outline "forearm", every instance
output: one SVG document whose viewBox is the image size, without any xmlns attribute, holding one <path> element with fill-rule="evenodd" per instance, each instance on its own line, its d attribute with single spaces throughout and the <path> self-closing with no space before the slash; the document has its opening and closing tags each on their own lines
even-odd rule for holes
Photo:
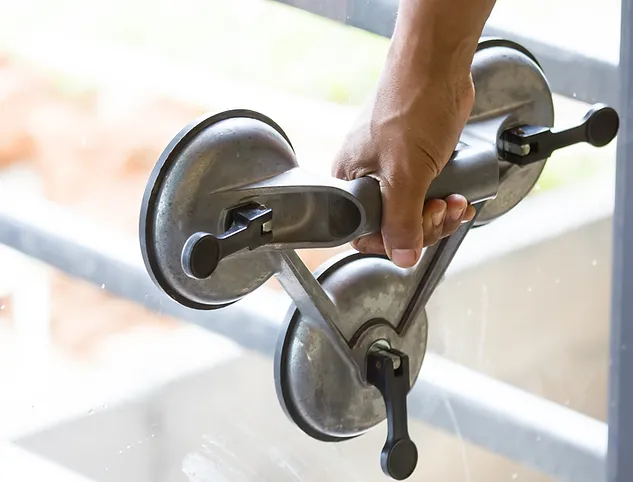
<svg viewBox="0 0 633 482">
<path fill-rule="evenodd" d="M 495 0 L 401 0 L 390 52 L 391 58 L 403 68 L 410 67 L 420 68 L 429 73 L 437 72 L 439 76 L 469 72 L 471 62 L 484 26 L 495 4 Z"/>
</svg>

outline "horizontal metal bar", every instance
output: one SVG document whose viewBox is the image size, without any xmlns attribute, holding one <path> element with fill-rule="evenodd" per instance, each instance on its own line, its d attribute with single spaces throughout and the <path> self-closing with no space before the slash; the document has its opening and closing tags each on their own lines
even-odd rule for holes
<svg viewBox="0 0 633 482">
<path fill-rule="evenodd" d="M 0 242 L 25 254 L 42 261 L 73 277 L 87 281 L 117 296 L 137 303 L 160 314 L 175 317 L 204 327 L 234 340 L 241 345 L 268 355 L 273 352 L 277 338 L 277 326 L 266 326 L 266 320 L 282 320 L 285 306 L 269 302 L 263 293 L 255 293 L 243 300 L 220 311 L 195 311 L 179 305 L 156 287 L 149 277 L 143 264 L 138 243 L 131 238 L 87 219 L 82 220 L 51 203 L 43 202 L 33 203 L 29 198 L 18 201 L 14 198 L 8 199 L 3 196 L 0 200 Z M 255 307 L 265 303 L 266 309 L 279 316 L 261 320 Z"/>
<path fill-rule="evenodd" d="M 532 53 L 540 64 L 553 92 L 557 94 L 591 104 L 601 102 L 615 107 L 619 106 L 618 66 L 608 61 L 587 56 L 579 52 L 573 52 L 563 48 L 492 26 L 488 26 L 484 31 L 485 35 L 502 38 L 514 41 L 522 45 Z"/>
<path fill-rule="evenodd" d="M 604 482 L 608 432 L 606 424 L 559 405 L 478 373 L 429 353 L 425 358 L 420 377 L 409 396 L 409 407 L 411 415 L 478 445 L 562 480 L 577 482 Z"/>
<path fill-rule="evenodd" d="M 444 429 L 481 446 L 552 475 L 577 482 L 600 482 L 604 471 L 607 431 L 605 424 L 514 388 L 433 355 L 428 354 L 416 387 L 411 391 L 409 406 L 413 416 L 434 426 Z M 137 242 L 103 225 L 81 218 L 47 202 L 34 203 L 31 199 L 0 198 L 0 243 L 38 259 L 70 275 L 87 281 L 116 295 L 140 304 L 159 313 L 172 316 L 197 324 L 269 356 L 273 353 L 281 322 L 288 305 L 287 298 L 264 288 L 235 304 L 220 311 L 200 312 L 184 308 L 174 302 L 156 288 L 145 271 Z"/>
<path fill-rule="evenodd" d="M 613 106 L 619 106 L 617 65 L 602 59 L 597 59 L 578 52 L 567 50 L 558 46 L 542 42 L 534 38 L 520 35 L 510 30 L 487 24 L 483 35 L 498 37 L 517 42 L 532 52 L 540 63 L 554 92 L 560 95 L 589 103 L 603 102 Z M 275 0 L 385 37 L 392 36 L 399 0 L 349 0 L 345 1 L 335 0 Z"/>
</svg>

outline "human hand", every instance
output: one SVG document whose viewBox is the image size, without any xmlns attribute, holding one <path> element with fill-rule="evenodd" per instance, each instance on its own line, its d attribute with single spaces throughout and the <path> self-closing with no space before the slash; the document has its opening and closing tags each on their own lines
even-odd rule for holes
<svg viewBox="0 0 633 482">
<path fill-rule="evenodd" d="M 414 67 L 395 56 L 389 58 L 375 94 L 344 143 L 333 165 L 332 174 L 340 179 L 349 180 L 364 176 L 373 177 L 379 182 L 382 196 L 382 221 L 381 232 L 368 235 L 354 241 L 353 247 L 363 253 L 387 254 L 396 265 L 404 268 L 416 265 L 423 248 L 435 244 L 438 240 L 455 232 L 463 222 L 472 220 L 475 213 L 474 207 L 469 205 L 464 197 L 456 193 L 444 199 L 425 200 L 426 193 L 431 183 L 450 159 L 470 114 L 474 100 L 474 86 L 468 69 L 462 76 L 447 75 L 441 72 L 429 72 L 424 68 Z"/>
</svg>

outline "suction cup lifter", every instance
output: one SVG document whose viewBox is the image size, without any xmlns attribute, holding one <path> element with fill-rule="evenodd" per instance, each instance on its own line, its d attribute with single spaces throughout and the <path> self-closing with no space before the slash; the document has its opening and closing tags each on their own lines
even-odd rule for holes
<svg viewBox="0 0 633 482">
<path fill-rule="evenodd" d="M 554 109 L 548 83 L 536 60 L 522 46 L 502 40 L 482 40 L 471 68 L 477 95 L 473 112 L 449 163 L 431 186 L 426 198 L 442 198 L 458 192 L 476 207 L 476 218 L 426 250 L 415 268 L 399 269 L 385 257 L 350 253 L 329 261 L 313 275 L 294 250 L 334 247 L 381 229 L 381 197 L 378 182 L 369 178 L 345 181 L 308 175 L 298 165 L 290 140 L 279 126 L 261 113 L 245 110 L 225 112 L 199 120 L 182 130 L 164 151 L 149 179 L 142 206 L 139 235 L 145 264 L 154 282 L 179 304 L 195 309 L 219 309 L 238 301 L 275 275 L 294 302 L 287 316 L 275 356 L 275 382 L 280 403 L 289 418 L 309 436 L 324 441 L 340 441 L 359 436 L 387 419 L 388 435 L 381 456 L 384 473 L 402 481 L 414 472 L 419 454 L 407 428 L 407 394 L 416 381 L 426 352 L 428 326 L 425 307 L 468 232 L 511 211 L 533 189 L 551 152 L 582 141 L 598 147 L 611 143 L 619 128 L 618 114 L 609 107 L 596 104 L 576 126 L 561 130 L 553 129 Z"/>
<path fill-rule="evenodd" d="M 355 238 L 379 230 L 381 216 L 379 185 L 371 179 L 342 183 L 332 179 L 321 179 L 319 185 L 313 185 L 301 170 L 285 172 L 263 182 L 242 186 L 235 191 L 240 197 L 234 201 L 246 200 L 244 204 L 231 207 L 226 210 L 227 230 L 219 235 L 203 232 L 194 233 L 185 244 L 182 254 L 182 268 L 188 276 L 202 280 L 212 275 L 221 260 L 244 249 L 251 250 L 269 244 L 278 249 L 319 248 L 342 245 Z M 543 161 L 554 151 L 577 143 L 586 142 L 598 147 L 608 144 L 617 134 L 620 119 L 614 109 L 603 105 L 595 105 L 587 114 L 580 124 L 568 129 L 557 131 L 543 126 L 523 125 L 503 131 L 497 142 L 497 150 L 466 147 L 456 153 L 428 192 L 427 198 L 443 198 L 453 193 L 463 193 L 472 204 L 496 197 L 499 181 L 498 157 L 521 167 Z M 277 204 L 274 224 L 271 204 Z M 331 210 L 321 210 L 318 206 L 329 206 Z M 246 202 L 255 198 L 259 202 Z"/>
<path fill-rule="evenodd" d="M 222 260 L 244 250 L 252 250 L 265 246 L 274 250 L 309 248 L 315 249 L 342 245 L 356 238 L 379 230 L 381 219 L 381 197 L 378 182 L 370 178 L 347 182 L 326 178 L 315 181 L 297 167 L 262 181 L 237 187 L 232 193 L 222 192 L 213 196 L 231 203 L 222 212 L 226 230 L 217 234 L 205 231 L 192 234 L 184 245 L 182 252 L 182 270 L 189 276 L 196 279 L 210 278 Z M 465 148 L 458 151 L 428 192 L 427 198 L 443 198 L 455 192 L 465 195 L 469 201 L 477 203 L 495 196 L 499 181 L 496 152 L 492 148 L 482 149 Z M 243 125 L 245 131 L 249 130 L 247 118 Z M 234 126 L 240 126 L 238 117 Z"/>
</svg>

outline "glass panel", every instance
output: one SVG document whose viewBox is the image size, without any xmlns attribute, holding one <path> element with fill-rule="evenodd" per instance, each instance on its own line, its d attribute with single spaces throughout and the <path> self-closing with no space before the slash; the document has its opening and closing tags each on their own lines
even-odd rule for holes
<svg viewBox="0 0 633 482">
<path fill-rule="evenodd" d="M 490 20 L 490 24 L 505 29 L 515 34 L 534 38 L 541 42 L 581 53 L 587 56 L 617 64 L 619 60 L 619 44 L 620 0 L 610 0 L 599 2 L 588 0 L 575 1 L 559 0 L 553 3 L 542 0 L 530 2 L 529 7 L 517 0 L 498 0 Z"/>
<path fill-rule="evenodd" d="M 611 268 L 611 233 L 614 183 L 615 147 L 613 143 L 601 151 L 586 145 L 576 145 L 553 154 L 533 192 L 514 212 L 469 235 L 451 267 L 451 272 L 430 303 L 431 339 L 434 349 L 444 356 L 600 420 L 606 420 Z M 585 114 L 588 105 L 555 96 L 556 121 L 567 126 Z"/>
<path fill-rule="evenodd" d="M 303 169 L 316 174 L 329 175 L 330 163 L 380 75 L 389 40 L 277 2 L 260 0 L 112 1 L 102 2 L 34 0 L 4 4 L 0 24 L 0 184 L 6 201 L 37 210 L 47 201 L 63 208 L 68 222 L 90 229 L 84 220 L 97 221 L 117 247 L 110 255 L 139 261 L 137 232 L 140 202 L 148 176 L 162 150 L 183 126 L 204 113 L 239 107 L 262 111 L 281 125 L 292 141 Z M 377 459 L 386 434 L 384 425 L 357 439 L 334 444 L 311 439 L 290 422 L 278 404 L 272 373 L 272 350 L 257 353 L 218 333 L 211 314 L 204 328 L 174 316 L 167 302 L 152 310 L 113 294 L 125 291 L 93 272 L 90 283 L 74 279 L 14 250 L 1 247 L 0 264 L 0 384 L 6 388 L 0 398 L 0 438 L 11 449 L 0 446 L 0 480 L 5 460 L 38 471 L 38 478 L 124 482 L 384 481 Z M 531 195 L 507 216 L 470 233 L 429 305 L 429 353 L 603 422 L 606 418 L 612 211 L 615 142 L 603 150 L 581 145 L 554 154 Z M 424 417 L 410 417 L 410 430 L 421 457 L 413 480 L 456 481 L 535 481 L 565 480 L 537 471 L 542 459 L 527 465 L 471 443 L 469 435 L 485 432 L 444 402 L 417 409 Z M 616 63 L 620 2 L 530 3 L 499 0 L 490 25 Z M 555 95 L 556 122 L 564 127 L 583 116 L 588 105 Z M 313 10 L 347 6 L 347 13 L 366 14 L 379 3 L 313 1 Z M 298 253 L 311 270 L 350 246 Z M 260 297 L 288 303 L 278 283 L 271 278 Z M 440 409 L 449 413 L 449 430 L 442 430 L 427 421 Z M 517 433 L 506 445 L 533 447 Z M 443 377 L 424 364 L 421 378 Z M 25 235 L 21 249 L 32 249 Z M 0 214 L 0 234 L 7 221 Z"/>
</svg>

